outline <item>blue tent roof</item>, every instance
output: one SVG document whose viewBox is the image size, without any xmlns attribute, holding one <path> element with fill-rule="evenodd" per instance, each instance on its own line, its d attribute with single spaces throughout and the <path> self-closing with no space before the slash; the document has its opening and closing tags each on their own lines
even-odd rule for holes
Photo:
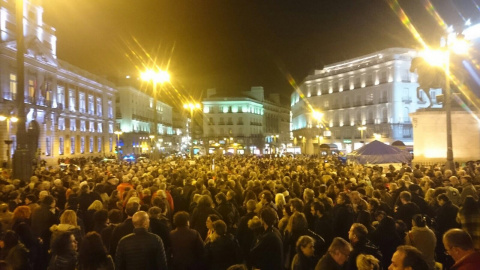
<svg viewBox="0 0 480 270">
<path fill-rule="evenodd" d="M 368 163 L 373 164 L 392 163 L 396 163 L 409 162 L 412 156 L 407 151 L 401 150 L 395 147 L 387 145 L 379 141 L 375 140 L 367 144 L 347 155 L 347 158 L 352 161 L 363 164 Z"/>
</svg>

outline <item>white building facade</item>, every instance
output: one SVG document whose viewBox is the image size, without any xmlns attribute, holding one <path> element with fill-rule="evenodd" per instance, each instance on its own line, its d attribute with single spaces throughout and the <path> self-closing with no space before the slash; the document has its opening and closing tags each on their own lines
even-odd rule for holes
<svg viewBox="0 0 480 270">
<path fill-rule="evenodd" d="M 294 146 L 299 152 L 307 154 L 320 154 L 320 144 L 335 144 L 339 149 L 349 152 L 375 139 L 389 144 L 398 140 L 403 142 L 408 146 L 413 146 L 413 133 L 409 113 L 428 106 L 439 107 L 434 97 L 429 103 L 424 92 L 419 92 L 423 100 L 418 100 L 416 91 L 418 84 L 416 83 L 417 75 L 409 71 L 412 58 L 416 56 L 417 52 L 411 49 L 397 48 L 392 48 L 326 66 L 321 70 L 316 70 L 314 74 L 308 76 L 297 90 L 291 96 L 292 118 L 292 136 Z M 324 113 L 321 120 L 315 118 L 314 111 Z M 430 96 L 435 97 L 442 90 L 431 90 Z"/>
<path fill-rule="evenodd" d="M 215 89 L 209 89 L 206 98 L 202 101 L 203 109 L 203 126 L 204 144 L 208 152 L 212 153 L 217 151 L 241 154 L 247 153 L 258 154 L 271 154 L 278 153 L 284 149 L 289 140 L 289 108 L 281 105 L 278 97 L 274 97 L 270 99 L 265 99 L 263 87 L 252 87 L 250 91 L 243 92 L 242 96 L 230 96 L 221 94 L 217 94 Z"/>
<path fill-rule="evenodd" d="M 0 159 L 7 160 L 13 153 L 16 146 L 16 125 L 13 121 L 16 114 L 17 95 L 18 91 L 25 91 L 25 103 L 27 114 L 27 126 L 31 127 L 36 126 L 39 130 L 38 146 L 35 142 L 37 158 L 41 158 L 54 165 L 59 159 L 69 158 L 105 156 L 113 154 L 115 114 L 114 107 L 116 90 L 113 84 L 105 80 L 58 59 L 56 55 L 56 42 L 55 29 L 43 23 L 42 17 L 43 11 L 42 7 L 34 5 L 25 0 L 24 7 L 25 59 L 25 90 L 17 89 L 15 25 L 15 0 L 0 2 L 0 27 L 2 44 L 0 46 L 0 87 L 1 91 L 0 108 L 0 114 L 6 118 L 0 125 Z M 7 156 L 7 145 L 3 144 L 3 140 L 11 140 L 12 143 Z"/>
<path fill-rule="evenodd" d="M 167 151 L 176 145 L 176 141 L 174 138 L 178 133 L 182 134 L 182 132 L 173 128 L 172 119 L 172 106 L 158 100 L 154 105 L 154 99 L 149 93 L 140 90 L 132 86 L 119 86 L 116 103 L 117 117 L 116 115 L 117 130 L 122 132 L 118 139 L 123 155 L 134 154 L 148 154 L 155 150 L 160 151 Z M 157 127 L 154 128 L 155 123 L 154 114 L 157 113 L 156 119 Z"/>
</svg>

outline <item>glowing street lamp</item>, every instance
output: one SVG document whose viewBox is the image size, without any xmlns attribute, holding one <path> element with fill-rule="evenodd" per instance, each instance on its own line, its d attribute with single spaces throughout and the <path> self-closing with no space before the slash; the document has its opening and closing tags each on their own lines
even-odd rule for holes
<svg viewBox="0 0 480 270">
<path fill-rule="evenodd" d="M 187 103 L 183 105 L 184 109 L 189 110 L 190 110 L 190 124 L 188 132 L 190 139 L 190 155 L 192 159 L 194 157 L 193 148 L 193 121 L 194 111 L 197 110 L 201 109 L 201 105 L 198 103 Z"/>
<path fill-rule="evenodd" d="M 446 169 L 453 170 L 455 169 L 453 154 L 452 132 L 451 115 L 451 104 L 452 98 L 451 98 L 450 75 L 450 56 L 452 52 L 456 54 L 464 55 L 468 53 L 469 48 L 469 44 L 464 38 L 455 38 L 447 41 L 445 50 L 426 50 L 421 54 L 425 61 L 429 64 L 433 66 L 443 67 L 445 72 L 445 102 L 446 124 L 447 142 L 446 140 L 447 148 L 447 154 Z"/>
<path fill-rule="evenodd" d="M 170 76 L 167 71 L 160 70 L 156 69 L 147 69 L 146 71 L 142 72 L 140 77 L 143 81 L 150 82 L 152 83 L 153 87 L 153 97 L 154 101 L 153 108 L 154 113 L 153 114 L 153 128 L 151 131 L 154 135 L 158 134 L 157 127 L 158 129 L 157 112 L 157 86 L 165 83 L 170 82 Z"/>
</svg>

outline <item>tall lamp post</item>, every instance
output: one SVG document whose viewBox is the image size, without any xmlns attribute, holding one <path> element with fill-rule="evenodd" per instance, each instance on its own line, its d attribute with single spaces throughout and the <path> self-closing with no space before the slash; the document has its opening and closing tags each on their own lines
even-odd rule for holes
<svg viewBox="0 0 480 270">
<path fill-rule="evenodd" d="M 320 134 L 320 130 L 322 126 L 322 121 L 324 114 L 324 113 L 314 110 L 313 112 L 313 116 L 316 120 L 317 122 L 317 126 L 319 134 L 318 136 L 317 134 L 317 138 L 322 136 L 322 134 Z M 321 154 L 320 144 L 320 140 L 317 140 L 319 150 L 319 154 Z"/>
<path fill-rule="evenodd" d="M 170 81 L 170 76 L 167 71 L 165 71 L 157 69 L 147 69 L 146 71 L 141 73 L 141 78 L 142 80 L 147 82 L 151 82 L 153 86 L 153 112 L 154 110 L 153 117 L 153 127 L 151 131 L 152 135 L 158 135 L 158 131 L 157 102 L 157 88 L 158 84 L 162 85 L 163 84 Z M 156 151 L 152 152 L 156 158 Z"/>
<path fill-rule="evenodd" d="M 25 81 L 24 44 L 23 19 L 24 19 L 23 10 L 23 0 L 16 0 L 16 30 L 17 52 L 16 57 L 17 63 L 17 96 L 16 101 L 18 121 L 16 137 L 17 141 L 17 146 L 13 158 L 13 175 L 14 179 L 19 179 L 27 183 L 32 175 L 32 160 L 33 156 L 28 146 L 28 142 L 26 128 L 26 116 L 24 100 L 25 98 L 24 79 Z"/>
<path fill-rule="evenodd" d="M 459 55 L 463 55 L 467 54 L 470 45 L 463 39 L 455 38 L 451 39 L 447 38 L 445 48 L 442 50 L 427 50 L 423 52 L 423 58 L 429 65 L 443 67 L 445 72 L 445 97 L 444 104 L 445 102 L 446 125 L 446 140 L 447 152 L 446 169 L 455 170 L 455 167 L 453 153 L 451 107 L 452 100 L 451 95 L 450 77 L 451 73 L 450 68 L 450 57 L 452 52 Z"/>
<path fill-rule="evenodd" d="M 116 136 L 116 146 L 117 154 L 117 158 L 120 159 L 120 155 L 119 140 L 120 135 L 124 133 L 121 131 L 115 131 L 114 133 Z"/>
<path fill-rule="evenodd" d="M 190 123 L 188 132 L 190 139 L 190 157 L 192 158 L 194 157 L 193 148 L 193 121 L 194 111 L 201 108 L 201 105 L 198 103 L 187 103 L 189 104 L 184 104 L 184 108 L 188 110 L 190 110 Z"/>
</svg>

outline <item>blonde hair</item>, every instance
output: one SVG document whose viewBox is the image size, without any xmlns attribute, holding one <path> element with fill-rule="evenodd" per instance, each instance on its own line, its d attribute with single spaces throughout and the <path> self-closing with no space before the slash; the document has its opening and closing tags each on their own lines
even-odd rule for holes
<svg viewBox="0 0 480 270">
<path fill-rule="evenodd" d="M 77 226 L 77 216 L 74 210 L 65 210 L 63 214 L 60 217 L 60 224 L 67 224 L 75 226 Z"/>
<path fill-rule="evenodd" d="M 104 209 L 103 208 L 103 203 L 99 200 L 95 200 L 88 208 L 88 210 L 96 210 L 96 211 Z"/>
<path fill-rule="evenodd" d="M 359 254 L 356 259 L 356 263 L 358 270 L 378 270 L 379 268 L 379 260 L 374 257 L 375 256 L 364 254 Z"/>
</svg>

